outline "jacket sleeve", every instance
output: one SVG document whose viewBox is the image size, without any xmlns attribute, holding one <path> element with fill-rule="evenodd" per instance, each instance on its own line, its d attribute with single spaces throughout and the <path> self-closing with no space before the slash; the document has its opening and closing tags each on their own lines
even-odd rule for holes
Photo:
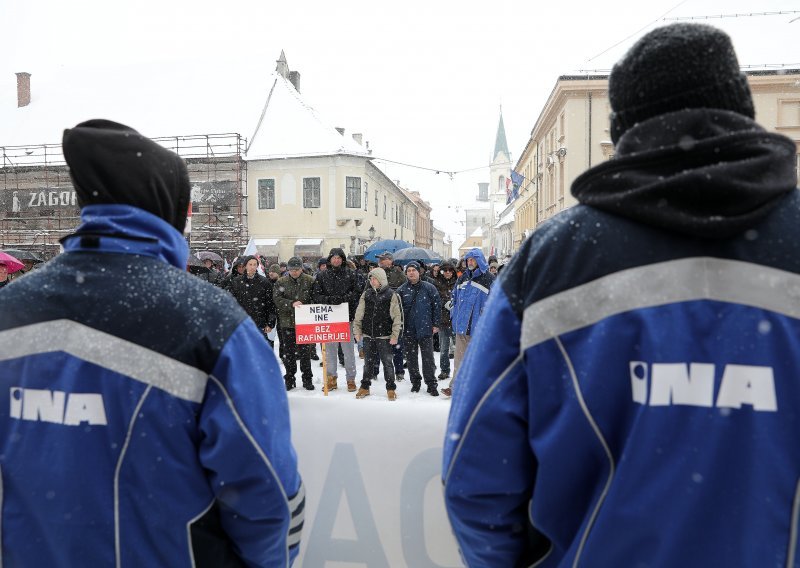
<svg viewBox="0 0 800 568">
<path fill-rule="evenodd" d="M 199 419 L 202 436 L 199 446 L 199 460 L 207 471 L 208 480 L 220 506 L 223 527 L 247 566 L 289 566 L 298 553 L 305 501 L 304 492 L 291 439 L 288 402 L 277 358 L 251 320 L 247 318 L 229 338 L 209 379 Z"/>
<path fill-rule="evenodd" d="M 536 474 L 536 462 L 532 452 L 528 429 L 528 383 L 520 352 L 521 322 L 499 287 L 490 296 L 488 309 L 478 326 L 459 369 L 458 380 L 453 395 L 443 450 L 443 475 L 445 503 L 450 521 L 467 567 L 526 566 L 532 547 L 528 510 Z"/>
<path fill-rule="evenodd" d="M 283 285 L 278 280 L 273 287 L 273 300 L 275 305 L 277 309 L 284 312 L 290 309 L 294 300 L 285 296 L 284 294 L 285 290 Z"/>
<path fill-rule="evenodd" d="M 267 316 L 267 324 L 270 328 L 274 328 L 277 322 L 277 308 L 273 298 L 274 284 L 275 283 L 269 282 L 265 285 L 264 293 L 265 297 L 264 300 Z"/>
<path fill-rule="evenodd" d="M 390 305 L 390 316 L 392 320 L 392 330 L 390 338 L 399 339 L 403 328 L 403 311 L 400 297 L 397 293 L 393 293 Z"/>
<path fill-rule="evenodd" d="M 362 335 L 362 321 L 364 316 L 365 308 L 365 303 L 364 296 L 365 292 L 360 297 L 353 322 L 353 331 L 354 335 Z"/>
<path fill-rule="evenodd" d="M 431 299 L 432 309 L 432 319 L 431 319 L 433 327 L 439 327 L 441 322 L 441 311 L 442 307 L 441 298 L 439 294 L 438 289 L 432 283 L 429 295 Z"/>
</svg>

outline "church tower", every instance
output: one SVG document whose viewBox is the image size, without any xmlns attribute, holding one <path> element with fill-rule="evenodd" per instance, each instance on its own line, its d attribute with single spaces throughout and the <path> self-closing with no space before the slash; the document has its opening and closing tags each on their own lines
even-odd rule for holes
<svg viewBox="0 0 800 568">
<path fill-rule="evenodd" d="M 489 252 L 495 240 L 494 235 L 495 231 L 494 226 L 499 220 L 501 214 L 507 206 L 507 198 L 510 187 L 510 173 L 513 165 L 511 154 L 508 148 L 502 112 L 502 107 L 500 107 L 500 114 L 490 168 L 489 197 L 490 217 L 491 221 L 488 233 Z"/>
</svg>

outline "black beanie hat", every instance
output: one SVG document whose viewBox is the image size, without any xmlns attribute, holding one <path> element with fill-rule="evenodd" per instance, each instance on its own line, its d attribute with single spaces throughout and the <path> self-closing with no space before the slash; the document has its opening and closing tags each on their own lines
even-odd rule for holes
<svg viewBox="0 0 800 568">
<path fill-rule="evenodd" d="M 63 153 L 70 170 L 70 174 L 80 207 L 92 204 L 123 204 L 135 206 L 161 218 L 182 233 L 185 226 L 190 196 L 190 185 L 186 165 L 180 157 L 129 127 L 109 120 L 94 119 L 65 130 L 62 139 Z"/>
<path fill-rule="evenodd" d="M 653 30 L 640 39 L 613 68 L 609 77 L 609 99 L 612 110 L 610 132 L 612 140 L 615 144 L 625 131 L 639 122 L 658 115 L 687 108 L 712 108 L 732 111 L 754 119 L 755 113 L 752 98 L 746 76 L 741 72 L 730 37 L 719 29 L 704 24 L 676 23 Z"/>
</svg>

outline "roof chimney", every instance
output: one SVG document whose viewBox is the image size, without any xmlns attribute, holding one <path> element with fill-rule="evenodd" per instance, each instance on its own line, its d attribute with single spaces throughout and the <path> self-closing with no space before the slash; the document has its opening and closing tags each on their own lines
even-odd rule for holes
<svg viewBox="0 0 800 568">
<path fill-rule="evenodd" d="M 362 134 L 360 133 L 353 133 L 352 136 L 353 140 L 359 144 L 360 145 L 362 145 Z"/>
<path fill-rule="evenodd" d="M 345 132 L 345 128 L 343 127 L 335 127 L 335 128 L 339 133 L 339 134 L 343 136 Z"/>
<path fill-rule="evenodd" d="M 298 93 L 300 92 L 300 73 L 297 71 L 289 71 L 288 78 Z"/>
<path fill-rule="evenodd" d="M 31 74 L 26 72 L 16 72 L 17 80 L 17 89 L 18 107 L 23 107 L 29 105 L 31 101 L 30 82 Z"/>
</svg>

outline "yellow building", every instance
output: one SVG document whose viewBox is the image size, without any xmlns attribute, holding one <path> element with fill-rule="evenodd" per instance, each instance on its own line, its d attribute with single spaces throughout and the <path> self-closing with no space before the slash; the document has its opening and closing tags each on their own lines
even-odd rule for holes
<svg viewBox="0 0 800 568">
<path fill-rule="evenodd" d="M 589 75 L 585 76 L 560 76 L 533 128 L 529 139 L 513 170 L 525 176 L 519 197 L 515 202 L 513 237 L 515 250 L 538 225 L 576 202 L 570 192 L 572 181 L 587 169 L 613 156 L 614 150 L 609 131 L 608 75 Z M 752 71 L 747 73 L 753 95 L 757 121 L 767 129 L 788 136 L 800 147 L 800 69 Z"/>
</svg>

